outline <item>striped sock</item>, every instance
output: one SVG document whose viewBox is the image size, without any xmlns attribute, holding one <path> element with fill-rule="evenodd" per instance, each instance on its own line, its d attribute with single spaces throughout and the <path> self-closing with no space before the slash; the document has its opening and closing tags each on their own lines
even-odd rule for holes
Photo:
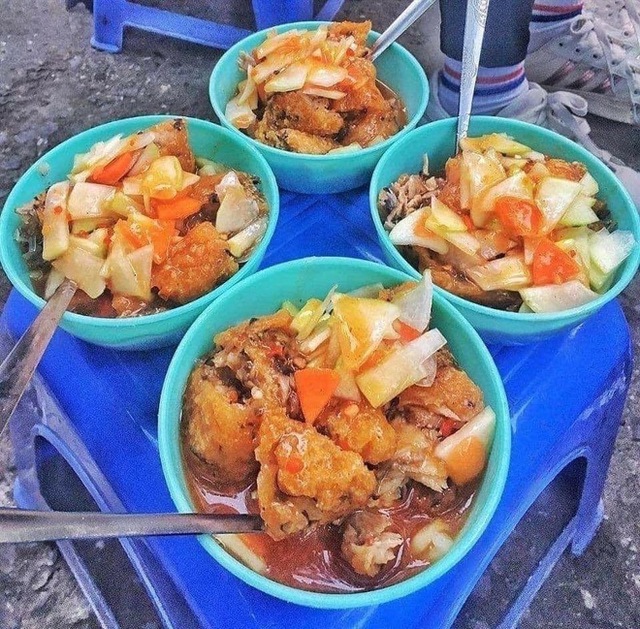
<svg viewBox="0 0 640 629">
<path fill-rule="evenodd" d="M 493 115 L 510 103 L 522 93 L 528 91 L 528 83 L 524 75 L 524 62 L 515 65 L 493 68 L 479 67 L 478 75 L 473 100 L 472 113 Z M 461 68 L 461 62 L 445 56 L 445 63 L 438 76 L 438 98 L 443 108 L 451 115 L 457 115 L 460 90 Z"/>
<path fill-rule="evenodd" d="M 528 48 L 529 52 L 535 51 L 547 42 L 568 30 L 572 20 L 582 13 L 583 4 L 581 0 L 535 0 L 530 25 L 530 40 Z"/>
</svg>

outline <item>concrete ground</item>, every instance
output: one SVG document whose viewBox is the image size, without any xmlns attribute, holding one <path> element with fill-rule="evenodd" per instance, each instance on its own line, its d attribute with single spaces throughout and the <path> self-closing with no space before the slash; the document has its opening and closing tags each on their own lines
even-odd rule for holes
<svg viewBox="0 0 640 629">
<path fill-rule="evenodd" d="M 112 119 L 139 114 L 168 112 L 210 119 L 214 118 L 207 99 L 207 76 L 221 52 L 138 32 L 128 32 L 123 53 L 113 56 L 93 50 L 89 44 L 92 28 L 91 16 L 82 5 L 65 12 L 63 0 L 3 0 L 0 22 L 0 206 L 20 174 L 43 152 L 79 131 Z M 640 412 L 637 368 L 607 482 L 604 496 L 606 519 L 583 557 L 563 556 L 520 625 L 525 629 L 542 628 L 588 629 L 622 627 L 629 629 L 640 627 L 640 455 L 637 442 L 632 441 L 632 424 Z M 65 627 L 88 628 L 98 624 L 55 546 L 38 544 L 26 546 L 0 546 L 0 628 L 44 629 Z M 592 119 L 593 137 L 599 144 L 640 169 L 640 130 Z M 434 9 L 401 39 L 430 72 L 438 66 L 438 14 Z M 355 19 L 369 17 L 377 30 L 383 30 L 406 3 L 399 0 L 347 0 L 341 16 Z M 201 3 L 179 0 L 154 3 L 172 5 L 203 17 L 216 17 L 251 28 L 253 19 L 246 8 L 234 9 L 219 0 Z M 637 352 L 640 341 L 640 283 L 637 279 L 621 298 Z M 0 441 L 0 504 L 12 505 L 12 457 L 6 437 Z M 505 557 L 494 573 L 505 580 L 516 569 L 516 560 Z M 476 629 L 487 627 L 485 620 L 464 618 L 464 625 Z M 10 287 L 2 275 L 0 298 L 3 304 Z"/>
</svg>

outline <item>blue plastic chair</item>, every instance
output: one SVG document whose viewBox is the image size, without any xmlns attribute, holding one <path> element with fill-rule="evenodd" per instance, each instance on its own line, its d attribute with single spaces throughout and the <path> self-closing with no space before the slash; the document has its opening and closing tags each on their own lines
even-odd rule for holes
<svg viewBox="0 0 640 629">
<path fill-rule="evenodd" d="M 122 51 L 124 27 L 132 27 L 212 47 L 227 49 L 241 39 L 249 35 L 251 31 L 242 28 L 185 15 L 159 8 L 145 6 L 124 0 L 93 0 L 94 22 L 94 34 L 91 42 L 94 47 L 112 53 Z M 253 9 L 257 30 L 284 23 L 314 19 L 313 12 L 313 0 L 252 0 Z M 344 0 L 327 0 L 315 18 L 321 20 L 331 20 L 343 4 Z"/>
</svg>

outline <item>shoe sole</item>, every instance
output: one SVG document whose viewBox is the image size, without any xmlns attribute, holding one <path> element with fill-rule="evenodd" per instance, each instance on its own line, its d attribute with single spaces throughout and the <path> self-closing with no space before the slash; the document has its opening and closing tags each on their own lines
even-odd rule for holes
<svg viewBox="0 0 640 629">
<path fill-rule="evenodd" d="M 588 113 L 611 120 L 628 124 L 634 126 L 640 127 L 640 120 L 636 120 L 631 105 L 616 101 L 607 95 L 565 88 L 565 87 L 546 85 L 542 84 L 545 90 L 554 92 L 561 91 L 569 92 L 580 96 L 586 100 L 588 104 Z"/>
</svg>

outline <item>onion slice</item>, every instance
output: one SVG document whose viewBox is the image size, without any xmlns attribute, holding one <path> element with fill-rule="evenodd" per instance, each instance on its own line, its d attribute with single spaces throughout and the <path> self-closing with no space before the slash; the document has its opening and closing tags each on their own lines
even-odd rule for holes
<svg viewBox="0 0 640 629">
<path fill-rule="evenodd" d="M 436 329 L 432 329 L 392 353 L 374 367 L 362 373 L 356 377 L 356 381 L 362 393 L 374 407 L 379 407 L 388 402 L 409 387 L 426 377 L 430 368 L 426 361 L 446 344 L 446 338 Z"/>
<path fill-rule="evenodd" d="M 519 291 L 523 300 L 532 311 L 541 313 L 548 312 L 558 312 L 581 306 L 598 298 L 598 294 L 588 288 L 578 280 L 573 280 L 558 285 L 536 286 L 522 289 Z"/>
<path fill-rule="evenodd" d="M 241 258 L 254 245 L 262 238 L 267 228 L 268 220 L 266 216 L 258 218 L 258 219 L 236 234 L 227 241 L 231 254 L 237 258 Z"/>
<path fill-rule="evenodd" d="M 444 255 L 449 251 L 449 244 L 441 237 L 428 231 L 424 226 L 424 222 L 429 215 L 430 210 L 426 209 L 420 209 L 411 213 L 396 224 L 389 234 L 389 238 L 394 245 L 414 245 L 424 247 L 432 250 Z"/>
<path fill-rule="evenodd" d="M 400 313 L 398 319 L 421 333 L 427 329 L 430 320 L 431 312 L 433 289 L 433 284 L 430 270 L 425 270 L 421 281 L 412 289 L 402 293 L 391 301 L 400 308 Z"/>
<path fill-rule="evenodd" d="M 459 430 L 439 443 L 434 450 L 434 454 L 445 463 L 449 475 L 457 485 L 463 485 L 477 477 L 485 467 L 490 447 L 494 433 L 496 416 L 492 408 L 488 406 L 474 417 Z"/>
</svg>

